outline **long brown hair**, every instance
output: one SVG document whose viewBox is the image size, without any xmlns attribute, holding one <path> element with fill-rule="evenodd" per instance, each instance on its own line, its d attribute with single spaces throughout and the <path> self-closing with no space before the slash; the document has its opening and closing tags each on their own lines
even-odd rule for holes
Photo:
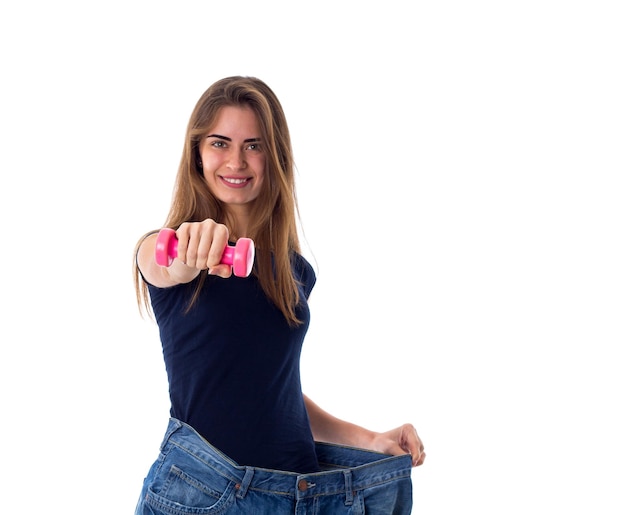
<svg viewBox="0 0 626 515">
<path fill-rule="evenodd" d="M 254 272 L 267 296 L 280 309 L 291 326 L 300 323 L 296 315 L 296 307 L 299 301 L 297 282 L 292 273 L 291 252 L 301 252 L 296 223 L 298 208 L 295 186 L 293 153 L 287 122 L 281 104 L 272 90 L 263 81 L 253 77 L 235 76 L 219 80 L 209 87 L 199 99 L 191 115 L 187 128 L 183 151 L 174 187 L 172 203 L 165 223 L 165 227 L 178 228 L 183 222 L 200 221 L 210 218 L 226 225 L 232 231 L 234 227 L 223 204 L 210 192 L 202 174 L 199 152 L 199 143 L 216 122 L 220 109 L 226 106 L 246 106 L 251 108 L 257 116 L 266 159 L 266 178 L 260 195 L 253 201 L 248 235 L 230 235 L 236 237 L 246 236 L 254 239 L 256 252 Z M 138 305 L 150 311 L 147 286 L 141 275 L 135 259 L 133 271 Z M 195 301 L 207 275 L 202 274 L 190 306 Z M 135 255 L 145 235 L 138 242 L 135 251 Z"/>
</svg>

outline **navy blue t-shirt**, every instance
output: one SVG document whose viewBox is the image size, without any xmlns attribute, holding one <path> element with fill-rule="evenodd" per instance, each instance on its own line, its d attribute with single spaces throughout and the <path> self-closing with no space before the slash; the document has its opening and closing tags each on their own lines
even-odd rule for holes
<svg viewBox="0 0 626 515">
<path fill-rule="evenodd" d="M 307 300 L 316 280 L 314 270 L 302 256 L 294 254 L 293 267 L 296 278 L 300 281 L 301 302 L 297 310 L 297 317 L 304 322 L 296 327 L 290 327 L 280 311 L 265 296 L 255 276 L 241 278 L 234 275 L 227 279 L 208 275 L 197 301 L 189 312 L 185 313 L 198 280 L 168 288 L 158 288 L 148 284 L 153 309 L 159 328 L 168 380 L 172 416 L 190 425 L 209 442 L 242 466 L 251 466 L 305 473 L 319 471 L 310 426 L 302 395 L 300 376 L 300 353 L 310 318 Z"/>
</svg>

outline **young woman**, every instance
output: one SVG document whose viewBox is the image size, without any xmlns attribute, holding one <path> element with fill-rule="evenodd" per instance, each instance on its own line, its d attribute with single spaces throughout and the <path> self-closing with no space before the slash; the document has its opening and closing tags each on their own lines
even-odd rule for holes
<svg viewBox="0 0 626 515">
<path fill-rule="evenodd" d="M 177 256 L 168 267 L 156 263 L 157 231 L 143 236 L 136 246 L 135 280 L 139 305 L 152 311 L 158 323 L 169 384 L 171 407 L 169 424 L 158 457 L 146 477 L 135 514 L 324 513 L 411 513 L 411 466 L 421 465 L 426 457 L 422 443 L 411 423 L 381 434 L 331 416 L 301 392 L 299 357 L 309 322 L 308 298 L 316 280 L 313 269 L 300 253 L 293 159 L 288 125 L 277 97 L 263 81 L 250 77 L 230 77 L 215 82 L 199 99 L 190 117 L 171 207 L 165 225 L 174 230 L 178 241 Z M 248 277 L 234 276 L 230 265 L 219 263 L 226 245 L 246 236 L 254 242 L 255 255 L 252 272 Z"/>
</svg>

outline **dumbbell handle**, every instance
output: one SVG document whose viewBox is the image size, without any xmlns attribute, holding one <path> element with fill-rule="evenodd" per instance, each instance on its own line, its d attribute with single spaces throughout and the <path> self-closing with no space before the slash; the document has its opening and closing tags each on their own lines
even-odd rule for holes
<svg viewBox="0 0 626 515">
<path fill-rule="evenodd" d="M 246 277 L 250 275 L 254 261 L 255 251 L 254 244 L 252 240 L 248 238 L 240 238 L 234 246 L 228 245 L 225 248 L 220 263 L 232 266 L 234 275 L 241 277 Z M 155 260 L 158 265 L 169 267 L 177 256 L 178 242 L 175 231 L 169 228 L 162 228 L 158 234 L 155 249 Z"/>
</svg>

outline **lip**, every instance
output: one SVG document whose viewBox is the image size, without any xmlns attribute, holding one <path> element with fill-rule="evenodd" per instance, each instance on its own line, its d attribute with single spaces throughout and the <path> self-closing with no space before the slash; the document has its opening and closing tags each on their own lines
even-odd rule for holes
<svg viewBox="0 0 626 515">
<path fill-rule="evenodd" d="M 236 189 L 240 189 L 245 187 L 251 182 L 252 178 L 250 177 L 240 177 L 218 176 L 222 184 L 230 188 Z"/>
</svg>

